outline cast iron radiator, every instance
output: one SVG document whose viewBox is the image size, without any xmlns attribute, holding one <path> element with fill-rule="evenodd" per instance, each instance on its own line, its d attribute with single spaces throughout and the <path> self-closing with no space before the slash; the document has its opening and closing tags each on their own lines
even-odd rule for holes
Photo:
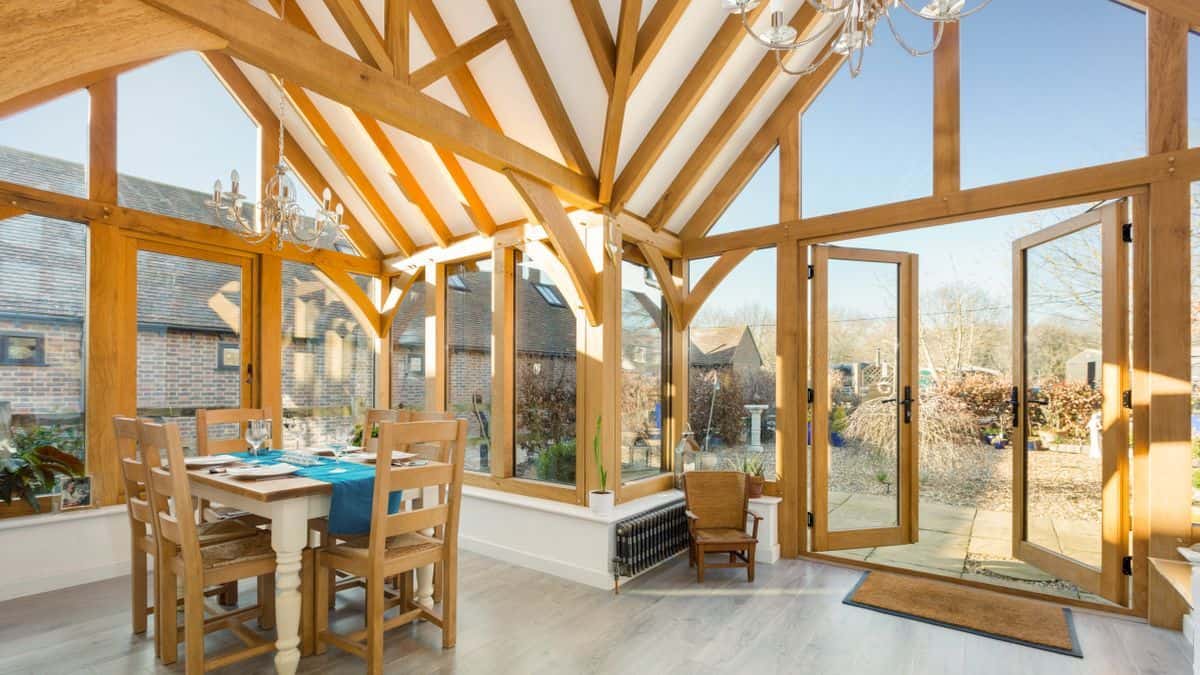
<svg viewBox="0 0 1200 675">
<path fill-rule="evenodd" d="M 612 562 L 614 578 L 614 591 L 619 593 L 619 580 L 621 576 L 631 577 L 688 548 L 689 536 L 685 502 L 681 500 L 663 505 L 652 510 L 617 522 L 615 526 L 615 555 Z"/>
</svg>

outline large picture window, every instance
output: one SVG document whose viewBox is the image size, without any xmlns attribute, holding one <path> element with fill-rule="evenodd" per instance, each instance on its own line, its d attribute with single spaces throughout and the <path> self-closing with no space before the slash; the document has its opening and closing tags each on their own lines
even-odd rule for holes
<svg viewBox="0 0 1200 675">
<path fill-rule="evenodd" d="M 394 317 L 390 335 L 391 345 L 391 367 L 392 371 L 391 394 L 392 407 L 420 410 L 425 409 L 426 399 L 425 372 L 425 344 L 426 294 L 427 288 L 424 280 L 418 280 L 413 285 L 398 308 Z"/>
<path fill-rule="evenodd" d="M 46 444 L 85 460 L 84 410 L 85 312 L 87 297 L 87 229 L 84 225 L 36 216 L 25 215 L 0 220 L 0 307 L 0 421 L 0 441 L 9 435 L 15 451 L 28 451 Z"/>
<path fill-rule="evenodd" d="M 533 261 L 518 257 L 514 282 L 516 360 L 515 365 L 515 475 L 519 477 L 574 485 L 576 473 L 576 316 L 547 272 Z"/>
<path fill-rule="evenodd" d="M 445 305 L 447 345 L 446 363 L 447 409 L 468 421 L 468 443 L 465 464 L 467 470 L 487 472 L 490 468 L 491 426 L 492 285 L 493 266 L 490 258 L 448 265 L 446 269 Z"/>
<path fill-rule="evenodd" d="M 88 147 L 89 94 L 84 90 L 79 90 L 0 120 L 0 180 L 76 197 L 86 197 L 86 166 Z"/>
<path fill-rule="evenodd" d="M 665 456 L 668 451 L 663 432 L 666 409 L 665 385 L 667 318 L 662 295 L 655 278 L 649 268 L 623 260 L 621 273 L 622 293 L 621 357 L 622 383 L 620 410 L 621 416 L 621 482 L 631 482 L 669 471 L 670 466 Z"/>
</svg>

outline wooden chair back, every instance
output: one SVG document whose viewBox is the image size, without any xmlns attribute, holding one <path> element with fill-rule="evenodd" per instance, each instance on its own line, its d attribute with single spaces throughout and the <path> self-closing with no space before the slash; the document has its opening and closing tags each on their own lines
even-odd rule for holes
<svg viewBox="0 0 1200 675">
<path fill-rule="evenodd" d="M 203 568 L 195 512 L 178 425 L 173 423 L 163 424 L 139 421 L 139 438 L 143 454 L 148 458 L 165 453 L 168 462 L 167 467 L 150 465 L 146 482 L 161 544 L 169 549 L 163 551 L 171 556 L 177 548 L 182 555 L 185 568 L 199 573 Z"/>
<path fill-rule="evenodd" d="M 369 555 L 374 564 L 381 565 L 386 553 L 387 538 L 432 529 L 435 537 L 445 544 L 453 545 L 457 540 L 467 432 L 466 420 L 400 423 L 385 423 L 381 428 L 379 449 L 377 453 L 371 530 L 369 536 Z M 411 446 L 434 444 L 447 447 L 450 461 L 446 463 L 439 462 L 420 467 L 392 467 L 391 462 L 392 453 Z M 388 514 L 389 495 L 395 490 L 422 490 L 437 487 L 438 499 L 423 499 L 412 510 Z"/>
<path fill-rule="evenodd" d="M 197 409 L 196 417 L 197 454 L 202 455 L 211 455 L 234 452 L 243 452 L 249 448 L 245 439 L 246 423 L 252 420 L 272 419 L 270 408 L 238 408 L 236 409 Z M 238 430 L 237 436 L 230 438 L 210 438 L 210 427 L 227 424 L 237 424 Z"/>
<path fill-rule="evenodd" d="M 403 449 L 404 451 L 416 453 L 429 460 L 447 463 L 451 463 L 453 445 L 449 443 L 418 443 Z M 457 419 L 452 412 L 444 411 L 421 411 L 401 409 L 397 411 L 399 414 L 396 422 L 403 422 L 451 421 Z"/>
<path fill-rule="evenodd" d="M 404 421 L 400 417 L 401 410 L 387 409 L 371 409 L 367 411 L 363 426 L 363 449 L 368 452 L 373 452 L 378 448 L 379 440 L 374 434 L 380 424 Z"/>
<path fill-rule="evenodd" d="M 119 459 L 128 515 L 130 519 L 131 531 L 136 535 L 140 534 L 144 535 L 153 531 L 153 514 L 146 486 L 147 474 L 147 466 L 139 450 L 139 428 L 137 419 L 123 416 L 114 416 L 113 421 Z"/>
<path fill-rule="evenodd" d="M 690 471 L 684 475 L 684 488 L 687 509 L 697 516 L 696 528 L 700 529 L 717 528 L 732 528 L 740 530 L 745 529 L 748 494 L 746 473 L 731 471 Z"/>
</svg>

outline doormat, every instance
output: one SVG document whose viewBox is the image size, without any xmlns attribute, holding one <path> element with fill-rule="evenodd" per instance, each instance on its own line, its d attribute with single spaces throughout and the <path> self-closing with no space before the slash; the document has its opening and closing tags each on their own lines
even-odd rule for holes
<svg viewBox="0 0 1200 675">
<path fill-rule="evenodd" d="M 844 604 L 855 606 L 1065 655 L 1083 658 L 1076 634 L 1071 609 L 996 592 L 908 575 L 871 571 L 866 573 L 845 597 Z"/>
</svg>

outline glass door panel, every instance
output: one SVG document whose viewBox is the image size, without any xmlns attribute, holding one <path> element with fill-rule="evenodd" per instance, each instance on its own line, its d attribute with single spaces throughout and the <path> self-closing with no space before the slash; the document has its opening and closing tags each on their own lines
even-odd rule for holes
<svg viewBox="0 0 1200 675">
<path fill-rule="evenodd" d="M 916 540 L 915 513 L 916 478 L 914 445 L 917 423 L 915 340 L 916 321 L 915 256 L 905 253 L 815 246 L 813 278 L 813 502 L 814 550 L 829 550 L 910 543 Z"/>
<path fill-rule="evenodd" d="M 1121 399 L 1128 384 L 1127 355 L 1128 264 L 1120 227 L 1125 221 L 1123 201 L 1085 214 L 1017 240 L 1014 244 L 1014 387 L 1012 395 L 1014 434 L 1014 556 L 1088 591 L 1123 605 L 1126 593 L 1120 564 L 1128 549 L 1128 419 Z"/>
<path fill-rule="evenodd" d="M 195 415 L 198 409 L 242 407 L 249 402 L 247 321 L 250 314 L 243 290 L 251 275 L 249 260 L 198 253 L 204 258 L 178 254 L 181 250 L 142 243 L 137 254 L 137 415 L 178 423 L 186 453 L 196 452 Z M 237 424 L 214 427 L 209 434 L 218 438 L 238 436 Z"/>
</svg>

